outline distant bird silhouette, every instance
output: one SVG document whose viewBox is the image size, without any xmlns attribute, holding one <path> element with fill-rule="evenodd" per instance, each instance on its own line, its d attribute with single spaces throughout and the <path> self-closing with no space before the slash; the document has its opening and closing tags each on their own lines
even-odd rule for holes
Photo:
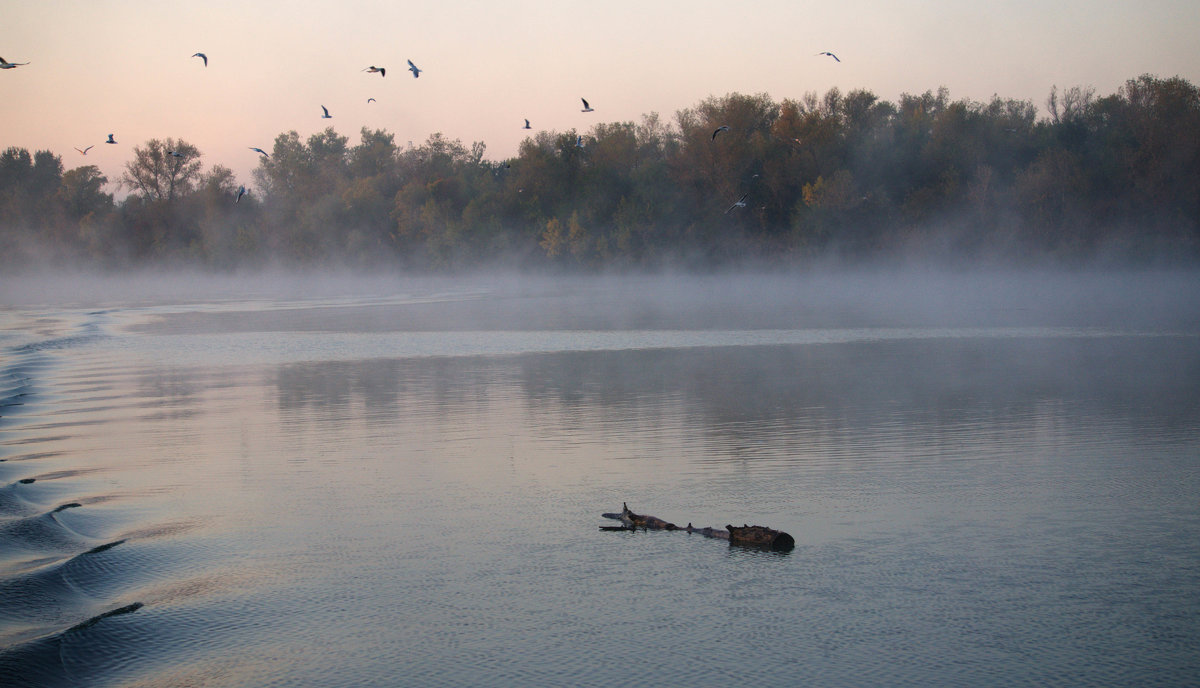
<svg viewBox="0 0 1200 688">
<path fill-rule="evenodd" d="M 329 113 L 328 109 L 325 106 L 321 105 L 322 109 L 324 113 L 321 118 L 332 118 L 332 117 Z"/>
<path fill-rule="evenodd" d="M 90 145 L 84 149 L 80 149 L 76 147 L 75 149 L 83 155 L 87 155 L 88 150 L 89 150 L 94 146 Z"/>
<path fill-rule="evenodd" d="M 111 144 L 115 144 L 117 143 L 114 138 L 114 135 L 110 133 L 107 139 L 104 143 Z"/>
<path fill-rule="evenodd" d="M 590 106 L 586 99 L 581 98 L 583 105 L 583 109 L 580 111 L 586 113 L 595 111 Z"/>
<path fill-rule="evenodd" d="M 815 54 L 821 56 L 827 56 L 832 57 L 835 61 L 840 62 L 840 59 L 836 55 L 831 52 L 826 51 Z"/>
<path fill-rule="evenodd" d="M 269 158 L 269 156 L 263 149 L 256 147 L 249 147 L 249 149 L 256 152 L 261 154 L 265 157 Z"/>
<path fill-rule="evenodd" d="M 167 153 L 173 157 L 178 158 L 182 158 L 185 156 L 181 153 L 176 151 L 167 151 Z"/>
<path fill-rule="evenodd" d="M 418 78 L 422 70 L 417 67 L 411 60 L 407 60 L 409 72 L 410 70 L 415 78 Z"/>
<path fill-rule="evenodd" d="M 192 55 L 192 57 L 200 57 L 203 61 L 206 68 L 208 64 L 208 59 L 205 53 L 199 52 Z"/>
<path fill-rule="evenodd" d="M 386 76 L 386 69 L 382 67 L 371 66 L 363 70 L 369 73 L 379 72 L 382 78 Z"/>
<path fill-rule="evenodd" d="M 736 202 L 729 207 L 724 213 L 727 214 L 736 208 L 741 208 L 746 206 L 746 200 L 749 194 L 745 194 Z"/>
<path fill-rule="evenodd" d="M 530 121 L 527 119 L 524 120 L 525 123 L 523 127 L 523 129 L 531 129 Z"/>
<path fill-rule="evenodd" d="M 27 65 L 30 62 L 22 63 L 10 63 L 3 59 L 5 58 L 0 57 L 0 69 L 13 69 L 19 66 Z"/>
<path fill-rule="evenodd" d="M 722 125 L 712 132 L 711 140 L 715 140 L 718 134 L 723 131 L 729 131 L 730 127 L 726 125 Z"/>
<path fill-rule="evenodd" d="M 241 198 L 248 193 L 244 185 L 240 185 L 235 201 L 235 204 L 240 203 Z"/>
<path fill-rule="evenodd" d="M 581 135 L 578 135 L 575 143 L 575 147 L 580 148 L 584 148 L 583 140 Z"/>
<path fill-rule="evenodd" d="M 368 103 L 375 102 L 376 102 L 376 99 L 374 98 L 368 98 L 367 101 Z"/>
</svg>

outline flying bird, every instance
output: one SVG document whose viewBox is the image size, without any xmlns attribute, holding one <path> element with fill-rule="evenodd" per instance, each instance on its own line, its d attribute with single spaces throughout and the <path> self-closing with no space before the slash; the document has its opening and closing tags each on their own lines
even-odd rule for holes
<svg viewBox="0 0 1200 688">
<path fill-rule="evenodd" d="M 249 149 L 256 152 L 261 154 L 265 157 L 269 158 L 269 156 L 263 149 L 256 147 L 249 147 Z"/>
<path fill-rule="evenodd" d="M 523 121 L 525 122 L 523 129 L 531 129 L 530 122 L 527 118 Z"/>
<path fill-rule="evenodd" d="M 199 52 L 192 55 L 192 57 L 200 57 L 203 61 L 206 68 L 208 64 L 208 59 L 205 53 Z"/>
<path fill-rule="evenodd" d="M 167 153 L 173 157 L 177 158 L 181 158 L 185 156 L 181 153 L 176 151 L 167 151 Z"/>
<path fill-rule="evenodd" d="M 419 78 L 420 72 L 423 71 L 416 66 L 411 60 L 407 60 L 409 72 L 410 70 L 413 74 L 414 78 Z"/>
<path fill-rule="evenodd" d="M 580 111 L 585 113 L 595 111 L 590 106 L 586 99 L 581 98 L 583 105 L 583 109 Z"/>
<path fill-rule="evenodd" d="M 0 69 L 13 69 L 19 66 L 27 65 L 30 62 L 22 63 L 10 63 L 3 59 L 5 58 L 0 57 Z"/>
<path fill-rule="evenodd" d="M 375 102 L 376 102 L 376 99 L 374 98 L 368 98 L 367 101 L 368 103 Z"/>
<path fill-rule="evenodd" d="M 84 149 L 80 149 L 76 147 L 75 149 L 83 155 L 87 155 L 87 151 L 91 149 L 94 146 L 90 145 Z"/>
<path fill-rule="evenodd" d="M 713 131 L 712 135 L 711 140 L 715 140 L 718 134 L 723 131 L 730 131 L 730 127 L 727 125 L 722 125 Z"/>
<path fill-rule="evenodd" d="M 332 117 L 329 113 L 328 109 L 325 106 L 321 105 L 322 109 L 324 113 L 321 118 L 332 118 Z"/>
<path fill-rule="evenodd" d="M 115 144 L 117 143 L 114 138 L 114 135 L 110 133 L 107 139 L 104 143 L 111 144 Z"/>
<path fill-rule="evenodd" d="M 728 208 L 724 213 L 727 214 L 736 208 L 741 208 L 746 206 L 746 200 L 749 194 L 745 194 L 736 202 Z"/>
<path fill-rule="evenodd" d="M 381 77 L 386 77 L 386 69 L 382 67 L 371 66 L 363 70 L 369 73 L 380 73 Z"/>
<path fill-rule="evenodd" d="M 240 185 L 235 201 L 235 204 L 240 203 L 240 199 L 248 193 L 244 185 Z"/>
<path fill-rule="evenodd" d="M 831 52 L 826 51 L 815 54 L 821 56 L 827 56 L 832 57 L 835 61 L 840 62 L 840 59 L 836 55 Z"/>
</svg>

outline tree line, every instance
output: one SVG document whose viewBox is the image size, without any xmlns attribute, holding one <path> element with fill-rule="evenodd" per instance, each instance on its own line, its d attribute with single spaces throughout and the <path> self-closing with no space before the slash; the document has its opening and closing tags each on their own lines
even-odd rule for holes
<svg viewBox="0 0 1200 688">
<path fill-rule="evenodd" d="M 254 171 L 250 194 L 240 197 L 234 173 L 219 165 L 204 169 L 201 152 L 184 140 L 152 140 L 136 149 L 119 180 L 110 180 L 92 165 L 64 171 L 61 157 L 11 147 L 0 154 L 0 262 L 12 266 L 40 260 L 81 261 L 109 268 L 165 259 L 225 270 L 273 264 L 307 265 L 328 262 L 431 270 L 502 263 L 525 267 L 653 267 L 668 264 L 716 266 L 749 259 L 788 263 L 834 254 L 851 260 L 905 253 L 953 258 L 1089 260 L 1101 255 L 1137 260 L 1193 261 L 1200 256 L 1200 91 L 1186 79 L 1143 76 L 1127 81 L 1115 94 L 1099 97 L 1089 88 L 1052 89 L 1041 118 L 1031 102 L 994 97 L 989 103 L 952 99 L 945 88 L 888 102 L 863 89 L 775 101 L 765 94 L 712 96 L 666 120 L 651 112 L 636 122 L 601 123 L 585 131 L 541 131 L 526 139 L 513 159 L 488 160 L 483 143 L 464 144 L 436 133 L 419 146 L 398 146 L 389 131 L 362 128 L 357 143 L 329 128 L 304 140 L 293 130 L 279 135 Z M 112 181 L 130 192 L 121 202 L 103 190 Z"/>
</svg>

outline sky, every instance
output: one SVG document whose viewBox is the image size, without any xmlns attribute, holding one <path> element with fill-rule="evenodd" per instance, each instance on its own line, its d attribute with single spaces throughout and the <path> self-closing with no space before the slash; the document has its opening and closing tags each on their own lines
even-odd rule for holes
<svg viewBox="0 0 1200 688">
<path fill-rule="evenodd" d="M 259 156 L 248 148 L 271 150 L 276 136 L 294 130 L 304 139 L 330 125 L 356 145 L 362 127 L 390 131 L 399 145 L 420 145 L 432 134 L 486 145 L 485 158 L 499 160 L 516 155 L 522 139 L 539 130 L 585 132 L 599 122 L 634 121 L 654 111 L 665 120 L 711 96 L 765 93 L 777 101 L 830 90 L 867 89 L 885 101 L 947 87 L 952 99 L 989 100 L 994 96 L 1031 101 L 1043 117 L 1050 88 L 1091 87 L 1100 96 L 1116 93 L 1125 81 L 1143 74 L 1200 81 L 1200 3 L 1196 0 L 994 0 L 985 4 L 972 0 L 763 0 L 746 3 L 662 0 L 537 0 L 408 2 L 403 0 L 137 2 L 130 0 L 0 0 L 0 57 L 29 65 L 0 71 L 0 146 L 52 151 L 62 157 L 65 169 L 93 163 L 111 180 L 110 193 L 135 149 L 153 138 L 180 138 L 201 150 L 205 170 L 220 163 L 250 187 Z M 424 71 L 417 80 L 405 69 L 410 59 Z M 362 71 L 372 65 L 386 67 L 385 77 Z M 596 111 L 581 113 L 583 97 Z M 74 150 L 94 145 L 85 158 Z M 207 53 L 208 67 L 192 54 Z M 816 53 L 835 52 L 841 62 Z M 321 119 L 322 104 L 334 118 Z M 118 144 L 103 144 L 110 132 Z M 527 117 L 534 132 L 521 129 Z"/>
</svg>

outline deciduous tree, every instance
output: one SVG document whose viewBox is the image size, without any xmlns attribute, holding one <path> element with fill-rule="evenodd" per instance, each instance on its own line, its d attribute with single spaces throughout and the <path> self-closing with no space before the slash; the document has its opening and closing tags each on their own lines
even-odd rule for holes
<svg viewBox="0 0 1200 688">
<path fill-rule="evenodd" d="M 133 148 L 134 158 L 126 164 L 121 182 L 126 187 L 152 201 L 171 201 L 179 195 L 190 192 L 202 168 L 200 151 L 194 146 L 180 139 L 169 138 L 165 140 L 152 139 L 143 146 Z"/>
</svg>

